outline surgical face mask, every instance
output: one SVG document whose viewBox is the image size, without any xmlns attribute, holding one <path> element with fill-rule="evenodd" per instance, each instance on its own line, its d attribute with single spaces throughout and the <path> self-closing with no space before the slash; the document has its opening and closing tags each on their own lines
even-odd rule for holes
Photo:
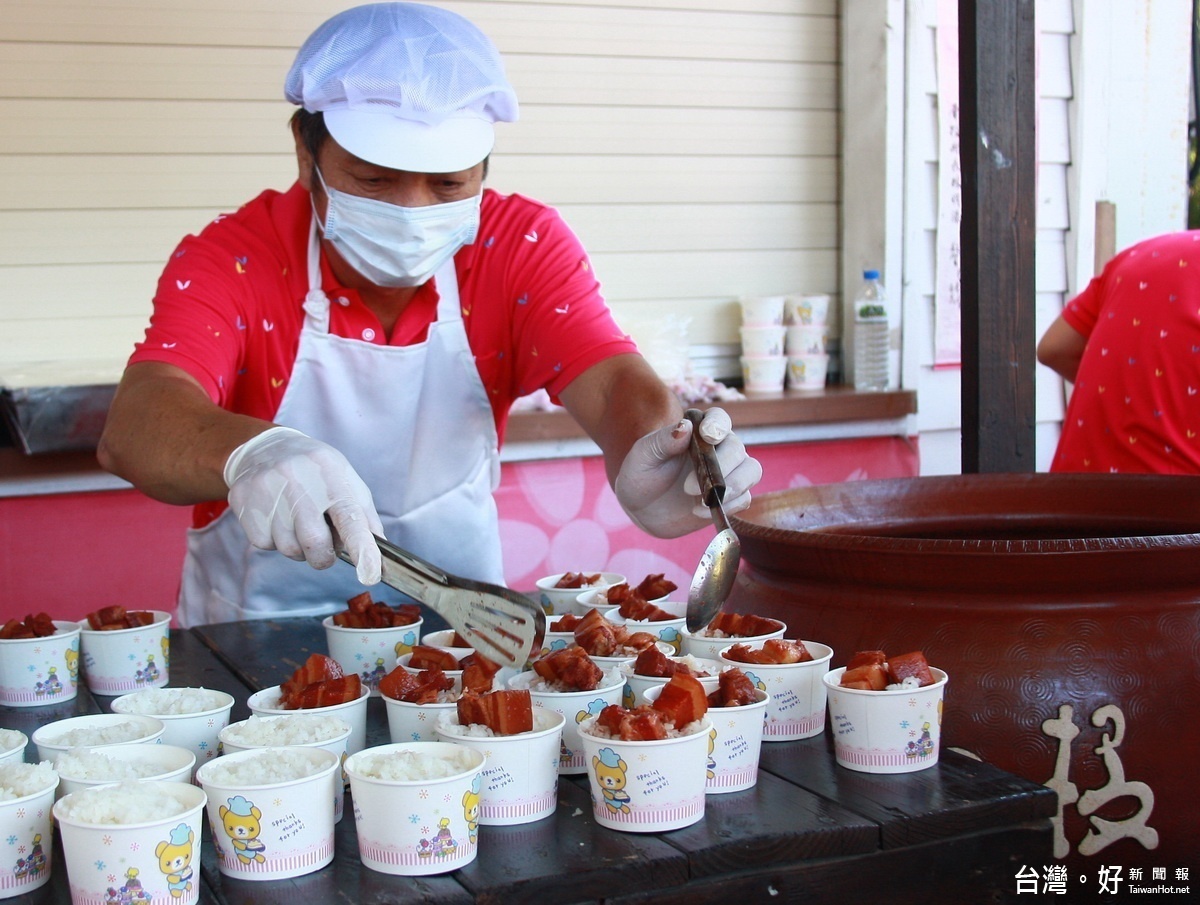
<svg viewBox="0 0 1200 905">
<path fill-rule="evenodd" d="M 328 187 L 318 169 L 314 167 L 328 200 L 322 232 L 351 267 L 379 287 L 411 287 L 423 284 L 463 246 L 474 242 L 479 226 L 481 193 L 460 201 L 410 208 L 347 193 Z"/>
</svg>

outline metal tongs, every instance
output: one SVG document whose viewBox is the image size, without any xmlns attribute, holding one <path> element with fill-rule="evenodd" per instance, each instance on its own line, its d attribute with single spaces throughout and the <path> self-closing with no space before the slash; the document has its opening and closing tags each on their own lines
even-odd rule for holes
<svg viewBox="0 0 1200 905">
<path fill-rule="evenodd" d="M 473 648 L 483 656 L 501 665 L 523 669 L 527 661 L 541 649 L 547 621 L 543 608 L 526 596 L 505 587 L 455 576 L 376 535 L 376 541 L 382 557 L 382 582 L 424 604 L 437 613 Z M 335 528 L 330 524 L 338 557 L 352 563 Z"/>
<path fill-rule="evenodd" d="M 685 416 L 693 425 L 690 452 L 700 485 L 702 502 L 709 507 L 717 533 L 704 552 L 690 585 L 686 615 L 686 625 L 689 632 L 696 632 L 708 625 L 721 609 L 729 595 L 736 577 L 740 561 L 740 542 L 731 527 L 722 505 L 726 487 L 723 474 L 713 446 L 700 436 L 699 426 L 704 414 L 700 409 L 687 409 Z"/>
</svg>

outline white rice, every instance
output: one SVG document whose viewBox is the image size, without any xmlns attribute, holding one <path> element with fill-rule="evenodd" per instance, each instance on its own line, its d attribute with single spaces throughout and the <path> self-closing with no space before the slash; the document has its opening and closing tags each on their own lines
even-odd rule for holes
<svg viewBox="0 0 1200 905">
<path fill-rule="evenodd" d="M 226 700 L 225 696 L 219 692 L 201 688 L 152 688 L 135 692 L 123 698 L 121 707 L 124 712 L 155 716 L 188 714 L 204 712 L 216 709 L 222 706 Z"/>
<path fill-rule="evenodd" d="M 0 765 L 0 801 L 17 799 L 57 786 L 59 777 L 50 761 L 43 761 L 37 764 L 13 763 Z"/>
<path fill-rule="evenodd" d="M 406 750 L 392 751 L 360 757 L 355 760 L 355 770 L 364 776 L 387 781 L 413 781 L 439 779 L 463 773 L 473 768 L 477 762 L 474 752 L 465 748 L 448 756 L 437 756 Z"/>
<path fill-rule="evenodd" d="M 549 681 L 535 673 L 531 673 L 531 679 L 523 687 L 534 693 L 579 693 L 578 689 L 569 687 L 558 681 Z M 610 687 L 615 684 L 623 683 L 624 679 L 619 666 L 615 666 L 604 672 L 596 690 Z"/>
<path fill-rule="evenodd" d="M 450 723 L 445 726 L 445 731 L 461 737 L 496 737 L 496 733 L 490 727 L 485 724 L 473 724 L 462 725 L 455 723 Z"/>
<path fill-rule="evenodd" d="M 22 733 L 15 730 L 4 729 L 0 729 L 0 752 L 7 752 L 17 747 L 25 744 Z"/>
<path fill-rule="evenodd" d="M 134 781 L 126 781 L 117 785 L 93 787 L 62 797 L 57 806 L 61 817 L 85 824 L 118 825 L 150 822 L 167 819 L 184 813 L 190 809 L 189 805 L 168 792 Z"/>
<path fill-rule="evenodd" d="M 676 664 L 686 666 L 693 676 L 699 678 L 712 676 L 711 661 L 705 661 L 697 658 L 690 654 L 667 658 Z M 631 662 L 620 666 L 624 675 L 642 675 L 636 672 L 635 663 Z"/>
<path fill-rule="evenodd" d="M 60 774 L 79 780 L 112 782 L 123 780 L 134 780 L 162 774 L 165 770 L 160 763 L 139 763 L 113 757 L 100 751 L 70 750 L 58 755 L 55 760 L 55 767 Z"/>
<path fill-rule="evenodd" d="M 283 750 L 263 750 L 235 759 L 220 758 L 206 765 L 203 774 L 205 782 L 217 785 L 235 787 L 267 785 L 298 780 L 326 769 L 319 761 L 300 752 Z"/>
<path fill-rule="evenodd" d="M 314 714 L 291 715 L 267 717 L 251 716 L 248 720 L 230 725 L 223 733 L 224 739 L 233 744 L 243 747 L 310 745 L 321 744 L 345 733 L 348 725 L 339 718 Z"/>
<path fill-rule="evenodd" d="M 145 725 L 131 721 L 124 721 L 119 723 L 87 727 L 78 727 L 42 740 L 43 744 L 58 747 L 86 747 L 137 741 L 146 738 L 148 731 Z"/>
<path fill-rule="evenodd" d="M 921 683 L 919 677 L 911 675 L 906 677 L 899 683 L 888 684 L 885 690 L 900 690 L 914 688 L 921 688 Z"/>
</svg>

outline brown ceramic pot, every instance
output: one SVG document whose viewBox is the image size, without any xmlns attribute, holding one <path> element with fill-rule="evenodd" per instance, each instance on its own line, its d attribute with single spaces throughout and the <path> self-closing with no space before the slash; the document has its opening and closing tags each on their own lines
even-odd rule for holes
<svg viewBox="0 0 1200 905">
<path fill-rule="evenodd" d="M 743 565 L 728 608 L 785 620 L 789 637 L 818 640 L 834 647 L 833 669 L 858 650 L 924 651 L 930 663 L 948 672 L 942 744 L 966 750 L 1004 769 L 1054 788 L 1059 795 L 1055 856 L 1079 863 L 1182 867 L 1195 859 L 1196 760 L 1200 744 L 1200 478 L 1147 475 L 1070 475 L 1022 474 L 928 477 L 824 485 L 765 494 L 731 520 L 742 541 Z"/>
</svg>

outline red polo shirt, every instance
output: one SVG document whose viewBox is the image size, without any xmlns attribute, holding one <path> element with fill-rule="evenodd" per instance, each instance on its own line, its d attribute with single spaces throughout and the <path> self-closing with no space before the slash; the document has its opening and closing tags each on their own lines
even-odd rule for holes
<svg viewBox="0 0 1200 905">
<path fill-rule="evenodd" d="M 192 374 L 222 408 L 272 421 L 288 384 L 304 319 L 302 305 L 307 289 L 307 244 L 311 216 L 310 195 L 297 184 L 285 193 L 266 191 L 234 213 L 219 216 L 196 236 L 187 236 L 176 249 L 159 280 L 150 325 L 129 362 L 164 361 Z M 502 441 L 508 412 L 515 399 L 544 387 L 554 399 L 581 372 L 610 356 L 637 351 L 634 342 L 614 322 L 580 242 L 554 209 L 525 197 L 484 190 L 478 238 L 455 256 L 464 325 L 477 367 L 491 400 L 498 434 Z M 335 335 L 378 344 L 408 345 L 423 340 L 436 311 L 437 294 L 432 281 L 424 285 L 405 309 L 388 340 L 379 321 L 354 290 L 340 286 L 322 256 L 323 285 L 332 302 L 329 329 Z M 197 507 L 196 525 L 204 525 L 224 508 L 224 502 Z"/>
<path fill-rule="evenodd" d="M 1200 474 L 1200 231 L 1167 234 L 1140 243 L 1118 254 L 1063 311 L 1064 320 L 1088 339 L 1050 471 Z"/>
</svg>

